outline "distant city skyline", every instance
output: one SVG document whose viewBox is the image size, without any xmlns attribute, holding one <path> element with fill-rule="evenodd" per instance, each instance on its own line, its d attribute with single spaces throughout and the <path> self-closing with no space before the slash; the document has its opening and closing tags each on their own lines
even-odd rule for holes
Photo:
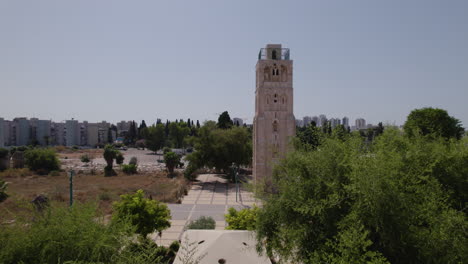
<svg viewBox="0 0 468 264">
<path fill-rule="evenodd" d="M 291 58 L 294 62 L 294 113 L 297 118 L 322 113 L 333 118 L 347 116 L 352 120 L 361 117 L 373 125 L 379 122 L 402 125 L 411 110 L 424 107 L 435 107 L 447 110 L 450 115 L 460 119 L 464 127 L 468 127 L 468 48 L 468 1 L 374 1 L 368 0 L 346 1 L 195 1 L 191 2 L 127 1 L 1 1 L 0 9 L 0 117 L 10 120 L 16 117 L 33 117 L 58 121 L 74 118 L 90 122 L 130 120 L 153 122 L 158 118 L 170 119 L 216 120 L 220 112 L 226 111 L 250 124 L 254 115 L 255 69 L 259 49 L 270 43 L 277 43 L 291 49 Z"/>
</svg>

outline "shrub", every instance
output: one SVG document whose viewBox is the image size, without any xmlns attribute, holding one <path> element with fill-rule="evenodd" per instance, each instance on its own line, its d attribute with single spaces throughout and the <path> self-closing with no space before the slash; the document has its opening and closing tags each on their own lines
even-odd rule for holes
<svg viewBox="0 0 468 264">
<path fill-rule="evenodd" d="M 119 152 L 111 145 L 106 145 L 104 149 L 103 156 L 107 164 L 107 165 L 104 170 L 105 176 L 112 176 L 116 175 L 115 171 L 113 169 L 113 162 Z"/>
<path fill-rule="evenodd" d="M 131 164 L 125 165 L 127 164 L 123 164 L 122 167 L 122 172 L 123 172 L 127 174 L 136 174 L 137 172 L 137 165 Z"/>
<path fill-rule="evenodd" d="M 93 204 L 84 204 L 76 203 L 71 207 L 48 207 L 46 212 L 34 214 L 34 221 L 18 219 L 15 224 L 0 227 L 0 263 L 63 263 L 67 261 L 75 261 L 83 263 L 113 263 L 113 259 L 119 255 L 119 251 L 128 243 L 124 238 L 129 236 L 134 230 L 128 222 L 113 223 L 109 225 L 103 224 L 103 219 L 96 215 L 97 207 Z"/>
<path fill-rule="evenodd" d="M 250 209 L 246 208 L 239 211 L 232 207 L 228 209 L 228 214 L 225 215 L 225 219 L 228 225 L 226 228 L 228 230 L 255 230 L 256 227 L 257 217 L 259 211 L 258 207 L 254 206 L 254 207 Z"/>
<path fill-rule="evenodd" d="M 138 161 L 136 157 L 131 157 L 130 162 L 129 160 L 129 164 L 137 165 L 138 163 Z"/>
<path fill-rule="evenodd" d="M 167 206 L 167 205 L 155 200 L 144 198 L 144 194 L 143 190 L 138 190 L 137 193 L 121 195 L 121 200 L 113 204 L 114 213 L 113 216 L 113 221 L 118 222 L 126 219 L 130 219 L 132 224 L 136 227 L 136 232 L 140 234 L 144 237 L 148 234 L 157 231 L 161 231 L 169 227 L 170 227 L 170 211 Z"/>
<path fill-rule="evenodd" d="M 164 154 L 164 161 L 169 172 L 170 173 L 172 174 L 174 171 L 175 166 L 179 164 L 180 162 L 180 156 L 177 154 L 173 152 L 168 152 Z"/>
<path fill-rule="evenodd" d="M 8 166 L 9 158 L 8 160 L 9 155 L 9 151 L 7 149 L 1 148 L 0 149 L 0 171 L 2 171 L 8 168 Z"/>
<path fill-rule="evenodd" d="M 197 172 L 197 167 L 192 165 L 189 162 L 189 164 L 186 168 L 184 172 L 184 177 L 188 180 L 192 181 L 196 180 L 197 176 L 196 170 Z"/>
<path fill-rule="evenodd" d="M 26 151 L 25 156 L 25 164 L 32 170 L 40 174 L 47 174 L 51 171 L 60 169 L 60 163 L 56 154 L 54 150 L 50 149 L 31 149 Z"/>
<path fill-rule="evenodd" d="M 0 148 L 0 159 L 7 158 L 9 154 L 9 151 L 8 150 L 4 148 Z"/>
<path fill-rule="evenodd" d="M 212 217 L 202 216 L 201 217 L 194 221 L 192 221 L 187 225 L 186 229 L 215 229 L 216 224 L 215 220 Z"/>
<path fill-rule="evenodd" d="M 165 154 L 172 151 L 171 148 L 167 147 L 164 147 L 163 150 L 163 154 Z"/>
<path fill-rule="evenodd" d="M 118 152 L 115 159 L 116 159 L 116 163 L 120 165 L 123 164 L 124 160 L 124 155 L 123 157 L 122 153 Z"/>
<path fill-rule="evenodd" d="M 92 160 L 90 158 L 86 153 L 84 156 L 83 154 L 80 158 L 81 162 L 88 163 Z"/>
</svg>

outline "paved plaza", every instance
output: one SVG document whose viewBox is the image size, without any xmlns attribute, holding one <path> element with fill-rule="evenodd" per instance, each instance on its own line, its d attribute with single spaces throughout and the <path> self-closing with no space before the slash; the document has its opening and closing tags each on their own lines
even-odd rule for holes
<svg viewBox="0 0 468 264">
<path fill-rule="evenodd" d="M 170 228 L 162 232 L 162 238 L 155 233 L 150 235 L 159 245 L 169 245 L 172 241 L 180 239 L 185 227 L 190 221 L 195 220 L 202 216 L 211 216 L 216 222 L 216 229 L 220 230 L 224 229 L 226 224 L 224 220 L 224 216 L 227 212 L 228 208 L 233 207 L 237 209 L 247 208 L 251 207 L 256 203 L 252 193 L 241 187 L 236 202 L 236 185 L 217 175 L 211 174 L 203 174 L 198 177 L 198 182 L 194 183 L 188 193 L 184 198 L 181 204 L 168 204 L 171 211 L 172 220 Z"/>
</svg>

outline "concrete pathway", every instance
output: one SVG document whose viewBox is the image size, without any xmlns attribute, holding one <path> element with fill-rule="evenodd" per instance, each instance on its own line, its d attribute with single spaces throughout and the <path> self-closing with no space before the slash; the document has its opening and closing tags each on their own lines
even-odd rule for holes
<svg viewBox="0 0 468 264">
<path fill-rule="evenodd" d="M 224 220 L 224 216 L 227 212 L 228 208 L 233 207 L 237 209 L 247 208 L 251 207 L 256 203 L 252 193 L 241 187 L 236 202 L 236 184 L 230 183 L 225 179 L 219 176 L 212 174 L 204 174 L 198 176 L 198 182 L 194 183 L 188 193 L 184 198 L 181 204 L 168 204 L 172 218 L 170 228 L 162 232 L 162 237 L 159 237 L 155 232 L 149 236 L 160 245 L 168 245 L 174 241 L 180 239 L 185 227 L 190 221 L 195 220 L 202 216 L 211 216 L 216 222 L 216 229 L 224 229 L 226 224 Z"/>
</svg>

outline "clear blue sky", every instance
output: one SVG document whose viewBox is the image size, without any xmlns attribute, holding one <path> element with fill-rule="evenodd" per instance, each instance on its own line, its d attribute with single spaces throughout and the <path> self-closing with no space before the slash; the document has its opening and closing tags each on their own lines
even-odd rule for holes
<svg viewBox="0 0 468 264">
<path fill-rule="evenodd" d="M 325 114 L 329 117 L 362 117 L 373 124 L 380 121 L 401 124 L 412 109 L 427 106 L 444 108 L 468 127 L 468 1 L 464 0 L 338 1 L 233 1 L 214 0 L 210 1 L 118 1 L 112 0 L 42 1 L 1 0 L 0 5 L 0 116 L 9 119 L 19 116 L 35 117 L 59 121 L 72 118 L 93 121 L 145 120 L 150 124 L 156 119 L 216 119 L 220 112 L 228 110 L 232 117 L 246 118 L 251 122 L 254 112 L 255 68 L 258 51 L 268 43 L 280 43 L 291 49 L 291 56 L 294 61 L 294 110 L 296 116 Z"/>
</svg>

